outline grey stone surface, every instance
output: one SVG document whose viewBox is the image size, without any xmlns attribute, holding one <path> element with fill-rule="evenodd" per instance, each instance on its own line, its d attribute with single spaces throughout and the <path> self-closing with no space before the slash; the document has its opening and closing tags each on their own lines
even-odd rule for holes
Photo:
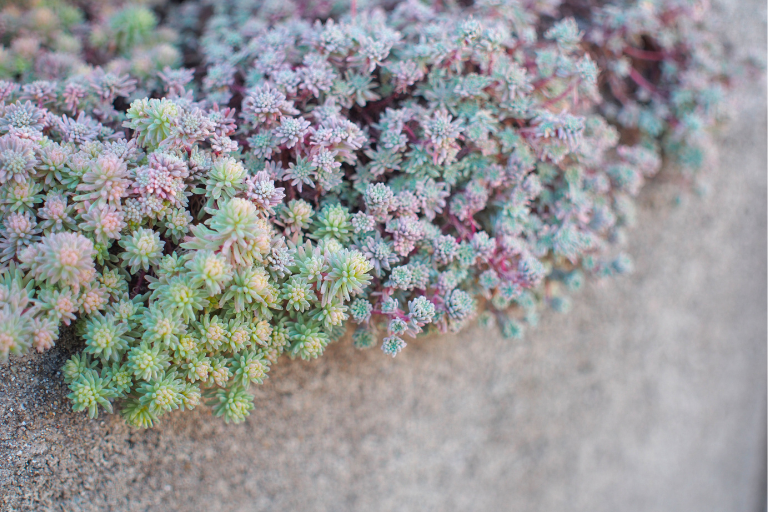
<svg viewBox="0 0 768 512">
<path fill-rule="evenodd" d="M 68 347 L 0 366 L 0 508 L 11 510 L 110 510 L 257 511 L 266 510 L 359 511 L 750 511 L 765 510 L 766 416 L 766 89 L 763 81 L 739 88 L 737 114 L 722 138 L 719 169 L 712 177 L 712 195 L 672 208 L 670 187 L 662 176 L 643 192 L 638 222 L 629 249 L 637 265 L 633 276 L 586 288 L 568 316 L 544 315 L 541 326 L 520 342 L 503 341 L 498 334 L 473 327 L 463 334 L 414 342 L 394 360 L 377 351 L 357 352 L 347 343 L 336 344 L 317 362 L 281 361 L 258 392 L 256 409 L 247 423 L 228 427 L 202 410 L 177 415 L 150 432 L 131 432 L 116 417 L 90 421 L 68 412 L 57 371 Z M 724 8 L 725 29 L 740 50 L 753 45 L 765 52 L 766 12 L 764 1 L 731 1 Z"/>
</svg>

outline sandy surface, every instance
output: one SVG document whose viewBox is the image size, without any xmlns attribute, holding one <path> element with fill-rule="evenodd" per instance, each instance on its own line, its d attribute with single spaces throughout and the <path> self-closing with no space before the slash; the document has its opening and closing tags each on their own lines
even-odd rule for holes
<svg viewBox="0 0 768 512">
<path fill-rule="evenodd" d="M 712 195 L 673 208 L 663 176 L 645 190 L 630 248 L 638 269 L 633 276 L 587 288 L 568 315 L 545 314 L 541 327 L 521 342 L 511 342 L 475 327 L 460 336 L 414 342 L 394 360 L 376 351 L 356 352 L 348 342 L 334 345 L 320 361 L 281 361 L 257 395 L 257 408 L 245 425 L 227 426 L 204 410 L 175 415 L 153 431 L 135 432 L 107 415 L 94 422 L 70 412 L 58 369 L 72 348 L 66 342 L 51 352 L 0 365 L 0 510 L 123 511 L 164 510 L 461 511 L 765 511 L 766 417 L 766 121 L 765 82 L 742 86 L 739 111 L 721 139 L 721 164 L 711 180 Z M 767 46 L 765 2 L 732 0 L 722 18 L 738 48 Z"/>
</svg>

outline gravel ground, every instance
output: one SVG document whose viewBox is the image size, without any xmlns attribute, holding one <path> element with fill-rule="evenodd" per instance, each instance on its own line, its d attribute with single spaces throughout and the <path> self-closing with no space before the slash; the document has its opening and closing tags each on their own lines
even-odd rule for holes
<svg viewBox="0 0 768 512">
<path fill-rule="evenodd" d="M 642 193 L 638 224 L 629 247 L 637 265 L 633 276 L 586 288 L 568 316 L 545 315 L 541 327 L 517 343 L 473 327 L 463 334 L 414 342 L 394 360 L 376 351 L 358 352 L 347 341 L 332 346 L 319 362 L 281 361 L 258 392 L 255 411 L 246 423 L 229 427 L 203 410 L 173 415 L 158 428 L 144 432 L 132 431 L 108 415 L 94 421 L 70 412 L 58 369 L 77 343 L 69 339 L 51 352 L 0 365 L 0 510 L 115 511 L 259 511 L 263 510 L 478 511 L 516 510 L 625 511 L 765 511 L 766 474 L 766 117 L 765 82 L 744 85 L 738 92 L 739 106 L 730 127 L 721 138 L 720 167 L 712 177 L 712 195 L 674 207 L 663 175 Z M 767 47 L 765 2 L 730 0 L 723 12 L 724 30 L 739 49 Z"/>
</svg>

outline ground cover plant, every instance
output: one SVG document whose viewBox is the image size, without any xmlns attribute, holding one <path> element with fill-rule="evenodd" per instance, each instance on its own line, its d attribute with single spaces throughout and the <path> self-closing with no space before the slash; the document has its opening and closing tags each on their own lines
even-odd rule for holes
<svg viewBox="0 0 768 512">
<path fill-rule="evenodd" d="M 589 277 L 602 278 L 631 271 L 631 258 L 622 251 L 634 217 L 634 197 L 666 158 L 683 186 L 690 187 L 706 160 L 712 129 L 724 118 L 728 89 L 738 72 L 706 27 L 711 13 L 703 2 L 618 1 L 599 7 L 587 1 L 484 1 L 469 5 L 418 2 L 345 4 L 198 0 L 174 4 L 70 3 L 62 1 L 10 4 L 0 12 L 0 214 L 0 354 L 4 357 L 53 347 L 62 328 L 74 326 L 85 347 L 62 368 L 73 405 L 93 417 L 116 404 L 129 425 L 149 428 L 166 412 L 207 404 L 227 421 L 241 422 L 253 407 L 250 387 L 261 383 L 281 355 L 313 360 L 350 328 L 357 348 L 378 347 L 394 357 L 417 335 L 458 331 L 474 318 L 514 339 L 536 324 L 543 307 L 567 312 L 571 294 Z"/>
</svg>

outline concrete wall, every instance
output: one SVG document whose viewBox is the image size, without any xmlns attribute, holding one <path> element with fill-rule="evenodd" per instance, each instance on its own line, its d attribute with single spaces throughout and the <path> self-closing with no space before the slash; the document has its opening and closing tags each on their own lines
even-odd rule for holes
<svg viewBox="0 0 768 512">
<path fill-rule="evenodd" d="M 281 361 L 257 395 L 257 408 L 247 423 L 229 427 L 202 411 L 177 415 L 150 432 L 131 432 L 115 417 L 91 421 L 69 412 L 57 372 L 67 348 L 0 366 L 0 505 L 10 510 L 126 510 L 499 511 L 765 511 L 766 415 L 766 86 L 759 82 L 739 89 L 739 112 L 722 139 L 721 162 L 709 198 L 671 207 L 672 189 L 660 179 L 643 191 L 638 223 L 629 249 L 636 259 L 635 275 L 586 289 L 568 316 L 544 315 L 541 327 L 521 342 L 511 342 L 475 327 L 460 336 L 414 342 L 394 360 L 376 351 L 358 352 L 347 343 L 334 345 L 321 360 L 312 363 Z M 764 54 L 766 42 L 765 2 L 732 0 L 724 9 L 725 30 L 741 50 L 753 44 Z"/>
</svg>

